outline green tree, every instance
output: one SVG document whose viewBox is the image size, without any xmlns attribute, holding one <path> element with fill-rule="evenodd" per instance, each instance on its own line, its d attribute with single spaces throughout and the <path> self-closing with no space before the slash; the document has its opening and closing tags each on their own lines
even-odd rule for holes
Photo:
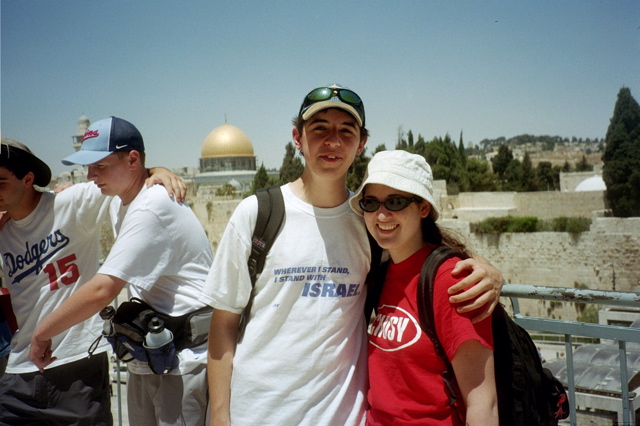
<svg viewBox="0 0 640 426">
<path fill-rule="evenodd" d="M 560 167 L 554 168 L 550 162 L 546 161 L 543 161 L 538 164 L 536 171 L 537 180 L 538 180 L 539 189 L 543 191 L 551 191 L 559 189 L 559 177 Z"/>
<path fill-rule="evenodd" d="M 578 172 L 592 171 L 593 169 L 593 165 L 589 164 L 586 159 L 586 155 L 583 155 L 581 161 L 576 164 L 576 166 L 575 170 Z"/>
<path fill-rule="evenodd" d="M 518 159 L 513 159 L 509 164 L 504 174 L 504 179 L 502 183 L 502 190 L 507 191 L 518 191 L 522 190 L 523 186 L 523 169 L 522 164 Z"/>
<path fill-rule="evenodd" d="M 467 191 L 470 189 L 468 172 L 465 166 L 466 158 L 466 154 L 461 154 L 455 144 L 447 133 L 444 138 L 435 138 L 429 142 L 421 145 L 420 140 L 414 147 L 414 153 L 424 156 L 432 169 L 435 180 L 439 179 L 446 180 L 449 191 L 453 194 L 462 191 Z"/>
<path fill-rule="evenodd" d="M 346 185 L 350 190 L 355 191 L 359 187 L 363 180 L 365 175 L 368 164 L 371 158 L 366 155 L 366 146 L 360 156 L 356 156 L 354 162 L 348 172 Z M 379 152 L 387 150 L 385 144 L 381 144 L 376 147 L 374 151 L 374 155 Z"/>
<path fill-rule="evenodd" d="M 254 176 L 253 187 L 253 191 L 254 195 L 258 189 L 265 188 L 271 186 L 269 177 L 263 163 L 262 163 L 260 167 Z"/>
<path fill-rule="evenodd" d="M 407 134 L 408 148 L 411 149 L 413 148 L 414 144 L 414 139 L 413 134 L 411 130 L 409 130 Z"/>
<path fill-rule="evenodd" d="M 397 137 L 397 142 L 395 148 L 396 149 L 407 150 L 408 145 L 406 140 L 404 138 L 404 132 L 402 126 L 398 126 Z"/>
<path fill-rule="evenodd" d="M 619 91 L 612 118 L 605 137 L 606 146 L 603 157 L 603 178 L 607 187 L 606 195 L 613 213 L 616 217 L 623 217 L 640 216 L 640 107 L 636 101 L 631 95 L 630 88 L 623 88 Z"/>
<path fill-rule="evenodd" d="M 374 155 L 379 152 L 387 150 L 385 144 L 380 144 L 375 148 Z"/>
<path fill-rule="evenodd" d="M 474 158 L 469 158 L 466 165 L 470 186 L 469 191 L 474 192 L 483 192 L 498 191 L 498 183 L 496 175 L 491 170 L 488 162 Z"/>
<path fill-rule="evenodd" d="M 526 151 L 522 163 L 522 184 L 519 190 L 525 192 L 534 191 L 538 191 L 538 186 L 531 160 L 529 155 Z"/>
<path fill-rule="evenodd" d="M 304 166 L 300 157 L 296 156 L 296 150 L 292 142 L 288 142 L 285 148 L 285 154 L 282 165 L 279 172 L 279 177 L 278 184 L 282 185 L 294 181 L 300 177 L 304 169 Z"/>
<path fill-rule="evenodd" d="M 366 154 L 366 146 L 360 155 L 356 156 L 353 163 L 350 167 L 347 176 L 346 184 L 347 188 L 354 192 L 361 184 L 365 174 L 370 158 Z"/>
<path fill-rule="evenodd" d="M 467 160 L 465 150 L 454 149 L 452 153 L 451 169 L 448 181 L 449 184 L 456 185 L 459 192 L 468 192 L 470 189 L 470 181 L 466 166 Z M 452 142 L 452 146 L 455 148 L 455 146 Z"/>
<path fill-rule="evenodd" d="M 505 179 L 505 174 L 509 165 L 514 159 L 513 154 L 510 148 L 506 145 L 500 145 L 497 155 L 491 159 L 493 170 L 498 176 L 501 182 Z"/>
<path fill-rule="evenodd" d="M 414 147 L 414 151 L 413 152 L 420 155 L 423 155 L 425 148 L 426 141 L 424 140 L 423 136 L 419 134 L 418 136 L 418 140 L 415 142 Z"/>
<path fill-rule="evenodd" d="M 458 147 L 459 155 L 463 165 L 466 168 L 467 157 L 463 141 L 463 134 L 461 130 L 460 137 Z"/>
</svg>

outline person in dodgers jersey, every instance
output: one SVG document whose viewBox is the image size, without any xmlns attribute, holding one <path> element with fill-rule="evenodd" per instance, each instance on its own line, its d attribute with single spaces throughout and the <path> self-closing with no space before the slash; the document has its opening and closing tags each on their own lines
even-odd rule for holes
<svg viewBox="0 0 640 426">
<path fill-rule="evenodd" d="M 33 334 L 29 357 L 41 370 L 55 359 L 50 349 L 52 339 L 69 328 L 94 315 L 110 303 L 126 285 L 130 297 L 136 297 L 144 301 L 154 310 L 175 317 L 186 315 L 206 306 L 197 300 L 212 260 L 211 248 L 203 229 L 192 210 L 185 204 L 173 202 L 157 187 L 146 188 L 143 183 L 148 173 L 144 165 L 145 149 L 142 136 L 134 124 L 117 117 L 111 117 L 93 123 L 86 132 L 92 132 L 91 138 L 85 140 L 80 150 L 65 159 L 62 163 L 88 165 L 88 177 L 106 195 L 117 196 L 121 203 L 112 216 L 115 220 L 116 239 L 104 263 L 93 277 L 40 322 Z M 128 362 L 127 400 L 129 423 L 137 425 L 201 425 L 205 423 L 207 411 L 206 340 L 205 343 L 190 345 L 177 352 L 178 362 L 174 368 L 160 375 L 155 375 L 147 363 L 136 360 Z M 201 342 L 200 335 L 190 341 Z"/>
<path fill-rule="evenodd" d="M 348 201 L 351 194 L 345 187 L 347 173 L 356 156 L 362 153 L 368 136 L 363 103 L 356 92 L 334 85 L 315 89 L 305 97 L 294 123 L 292 134 L 296 147 L 305 158 L 304 172 L 298 180 L 281 187 L 285 203 L 285 221 L 267 257 L 263 272 L 257 279 L 251 312 L 243 339 L 236 345 L 240 316 L 250 297 L 251 286 L 247 265 L 257 213 L 257 201 L 255 195 L 243 200 L 232 215 L 217 250 L 201 299 L 214 307 L 209 338 L 209 386 L 211 398 L 211 424 L 284 424 L 343 425 L 364 424 L 367 380 L 364 304 L 366 293 L 364 284 L 371 260 L 370 246 L 362 219 L 351 210 Z M 479 281 L 480 285 L 459 296 L 460 300 L 471 299 L 486 291 L 474 304 L 494 306 L 502 283 L 501 275 L 494 267 L 471 260 L 460 265 L 477 269 L 457 288 L 457 292 Z"/>
<path fill-rule="evenodd" d="M 58 335 L 51 345 L 58 358 L 42 373 L 28 358 L 29 346 L 33 332 L 38 322 L 55 309 L 98 271 L 100 253 L 99 248 L 101 224 L 108 223 L 108 206 L 118 201 L 103 195 L 93 183 L 77 184 L 59 194 L 38 190 L 34 186 L 45 188 L 51 180 L 51 169 L 22 143 L 3 137 L 0 146 L 0 211 L 5 211 L 0 228 L 0 254 L 2 258 L 6 286 L 10 289 L 12 304 L 19 329 L 12 338 L 12 347 L 5 375 L 0 378 L 0 424 L 28 424 L 46 422 L 61 424 L 69 423 L 73 419 L 86 424 L 111 424 L 109 377 L 106 341 L 101 344 L 89 360 L 87 352 L 91 344 L 102 332 L 102 322 L 98 316 L 94 316 Z M 170 195 L 176 191 L 176 198 L 184 197 L 185 188 L 181 180 L 171 173 L 162 170 L 149 183 L 156 181 L 165 184 Z"/>
</svg>

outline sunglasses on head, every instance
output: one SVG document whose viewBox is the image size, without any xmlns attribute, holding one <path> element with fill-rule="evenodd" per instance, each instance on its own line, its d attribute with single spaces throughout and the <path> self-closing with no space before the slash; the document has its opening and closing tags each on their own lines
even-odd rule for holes
<svg viewBox="0 0 640 426">
<path fill-rule="evenodd" d="M 363 211 L 370 213 L 376 212 L 379 209 L 380 205 L 384 205 L 387 210 L 392 211 L 399 211 L 404 209 L 414 202 L 420 202 L 422 198 L 414 197 L 394 197 L 390 198 L 383 202 L 370 198 L 363 198 L 359 201 L 359 205 Z"/>
<path fill-rule="evenodd" d="M 316 103 L 328 100 L 334 97 L 338 97 L 342 102 L 353 107 L 359 115 L 362 120 L 363 126 L 364 128 L 365 116 L 363 102 L 357 94 L 351 90 L 337 87 L 322 87 L 313 90 L 306 96 L 300 109 L 299 115 L 301 116 L 311 106 Z"/>
</svg>

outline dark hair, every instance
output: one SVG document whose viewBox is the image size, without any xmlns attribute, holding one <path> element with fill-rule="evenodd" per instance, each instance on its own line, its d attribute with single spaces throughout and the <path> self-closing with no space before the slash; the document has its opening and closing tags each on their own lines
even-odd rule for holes
<svg viewBox="0 0 640 426">
<path fill-rule="evenodd" d="M 4 155 L 0 155 L 0 167 L 4 167 L 14 174 L 18 179 L 23 179 L 27 173 L 32 172 L 29 162 L 25 161 L 20 161 L 21 157 L 21 154 L 15 150 L 12 150 L 10 158 Z"/>
<path fill-rule="evenodd" d="M 303 131 L 303 127 L 306 122 L 302 117 L 302 115 L 298 115 L 293 118 L 292 121 L 293 126 L 297 129 L 301 135 Z M 360 127 L 360 141 L 364 140 L 365 138 L 369 136 L 369 130 L 364 127 Z M 347 111 L 341 108 L 334 107 L 332 108 L 327 108 L 320 111 L 325 111 L 330 109 L 334 109 L 342 111 L 347 112 Z"/>
<path fill-rule="evenodd" d="M 468 257 L 471 257 L 471 253 L 460 239 L 453 235 L 453 231 L 448 230 L 444 230 L 435 223 L 431 216 L 422 219 L 422 227 L 421 225 L 423 240 L 437 246 L 443 245 L 458 251 Z"/>
</svg>

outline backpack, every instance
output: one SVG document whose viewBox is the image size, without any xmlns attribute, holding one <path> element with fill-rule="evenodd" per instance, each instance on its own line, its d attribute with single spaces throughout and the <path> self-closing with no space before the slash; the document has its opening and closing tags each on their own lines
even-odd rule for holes
<svg viewBox="0 0 640 426">
<path fill-rule="evenodd" d="M 559 420 L 569 417 L 569 405 L 567 395 L 561 382 L 553 376 L 550 370 L 543 368 L 537 349 L 528 332 L 513 321 L 502 305 L 498 304 L 492 314 L 492 330 L 494 342 L 494 365 L 500 425 L 557 425 Z M 446 367 L 442 374 L 451 407 L 461 422 L 464 417 L 460 411 L 462 397 L 456 381 L 453 369 L 435 332 L 433 312 L 433 288 L 435 275 L 439 267 L 445 260 L 455 256 L 462 258 L 467 257 L 454 250 L 444 246 L 440 246 L 432 251 L 425 261 L 421 270 L 417 294 L 417 301 L 420 325 L 425 334 L 431 339 L 438 355 L 443 361 Z M 384 270 L 376 277 L 374 289 L 369 290 L 377 307 L 384 279 Z"/>
<path fill-rule="evenodd" d="M 249 300 L 242 314 L 239 325 L 237 341 L 239 344 L 242 341 L 252 305 L 253 297 L 253 293 L 258 274 L 262 273 L 267 254 L 271 248 L 284 219 L 285 211 L 284 201 L 281 190 L 279 186 L 271 186 L 273 187 L 258 189 L 256 195 L 258 203 L 258 213 L 251 243 L 252 249 L 247 263 L 252 287 Z"/>
<path fill-rule="evenodd" d="M 267 188 L 257 189 L 256 194 L 258 205 L 258 214 L 252 238 L 252 249 L 247 263 L 252 287 L 250 298 L 242 314 L 239 325 L 237 343 L 242 341 L 252 305 L 253 293 L 258 274 L 262 272 L 267 255 L 275 239 L 284 219 L 285 209 L 282 193 L 280 185 Z M 382 254 L 382 250 L 372 237 L 368 234 L 371 250 L 371 266 L 366 282 L 371 281 L 374 271 L 374 266 L 379 265 Z M 365 309 L 365 312 L 371 312 L 371 309 Z"/>
</svg>

